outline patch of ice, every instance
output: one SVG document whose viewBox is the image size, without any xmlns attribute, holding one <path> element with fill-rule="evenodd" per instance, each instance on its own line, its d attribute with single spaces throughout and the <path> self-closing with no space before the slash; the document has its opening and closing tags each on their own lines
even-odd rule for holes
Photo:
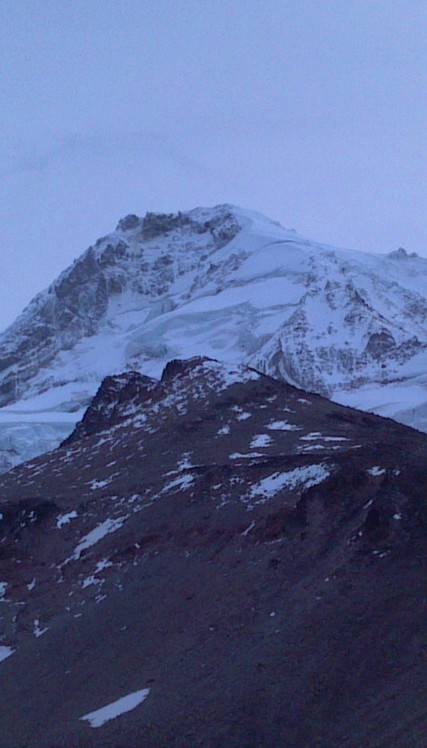
<svg viewBox="0 0 427 748">
<path fill-rule="evenodd" d="M 100 727 L 109 721 L 125 713 L 134 709 L 146 699 L 150 692 L 150 688 L 146 688 L 127 695 L 95 711 L 88 713 L 78 719 L 88 721 L 92 728 L 96 728 Z"/>
<path fill-rule="evenodd" d="M 0 582 L 0 599 L 4 597 L 8 583 L 6 582 Z"/>
<path fill-rule="evenodd" d="M 30 591 L 32 591 L 36 585 L 36 580 L 35 578 L 27 585 L 27 589 Z"/>
<path fill-rule="evenodd" d="M 72 519 L 77 518 L 77 512 L 73 510 L 73 511 L 58 516 L 56 525 L 57 529 L 61 529 L 64 525 L 69 523 Z"/>
</svg>

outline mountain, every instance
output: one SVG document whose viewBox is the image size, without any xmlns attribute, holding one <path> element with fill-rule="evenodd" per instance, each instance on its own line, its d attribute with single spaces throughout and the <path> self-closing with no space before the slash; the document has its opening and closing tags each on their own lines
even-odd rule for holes
<svg viewBox="0 0 427 748">
<path fill-rule="evenodd" d="M 427 705 L 427 673 L 425 665 L 427 524 L 425 500 L 427 436 L 390 420 L 341 406 L 246 367 L 200 358 L 170 362 L 158 380 L 134 371 L 105 379 L 76 429 L 60 448 L 5 473 L 0 480 L 0 601 L 1 748 L 112 748 L 207 746 L 304 748 L 417 747 L 425 742 Z"/>
<path fill-rule="evenodd" d="M 3 469 L 54 447 L 71 432 L 105 376 L 134 369 L 150 377 L 159 377 L 165 364 L 173 358 L 207 355 L 226 362 L 242 363 L 338 402 L 384 415 L 427 431 L 427 260 L 400 249 L 385 256 L 342 250 L 312 242 L 258 214 L 227 205 L 175 214 L 147 214 L 143 219 L 132 214 L 121 220 L 113 233 L 97 241 L 43 293 L 39 294 L 0 338 L 0 449 Z"/>
</svg>

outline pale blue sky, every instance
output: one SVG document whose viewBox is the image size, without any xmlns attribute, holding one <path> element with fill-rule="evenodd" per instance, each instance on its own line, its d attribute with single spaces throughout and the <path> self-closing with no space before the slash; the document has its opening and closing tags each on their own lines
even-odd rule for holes
<svg viewBox="0 0 427 748">
<path fill-rule="evenodd" d="M 256 209 L 317 240 L 363 250 L 385 252 L 400 246 L 427 255 L 426 197 L 427 79 L 427 6 L 424 0 L 51 0 L 0 0 L 0 101 L 1 105 L 0 192 L 0 328 L 11 322 L 28 301 L 98 237 L 113 229 L 121 215 L 149 210 L 169 211 L 228 202 Z"/>
</svg>

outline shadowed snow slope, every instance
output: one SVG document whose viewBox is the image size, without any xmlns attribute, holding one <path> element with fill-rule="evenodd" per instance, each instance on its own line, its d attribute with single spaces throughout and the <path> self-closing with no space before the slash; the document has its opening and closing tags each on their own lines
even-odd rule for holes
<svg viewBox="0 0 427 748">
<path fill-rule="evenodd" d="M 427 676 L 425 664 L 427 530 L 425 501 L 427 436 L 392 421 L 344 407 L 245 367 L 198 358 L 169 363 L 159 381 L 133 372 L 106 379 L 77 429 L 61 448 L 6 473 L 0 479 L 0 606 L 1 748 L 38 748 L 211 747 L 350 748 L 415 748 L 424 744 L 427 726 Z"/>
<path fill-rule="evenodd" d="M 255 213 L 227 205 L 175 214 L 147 214 L 143 219 L 132 215 L 120 221 L 115 232 L 97 241 L 44 292 L 38 295 L 0 339 L 0 446 L 5 467 L 52 446 L 52 421 L 62 430 L 57 442 L 71 429 L 70 420 L 77 421 L 104 376 L 131 369 L 156 377 L 171 358 L 207 355 L 228 362 L 246 363 L 274 376 L 346 404 L 394 418 L 427 431 L 427 260 L 399 251 L 384 257 L 331 248 L 308 240 Z M 33 439 L 24 437 L 24 424 Z"/>
</svg>

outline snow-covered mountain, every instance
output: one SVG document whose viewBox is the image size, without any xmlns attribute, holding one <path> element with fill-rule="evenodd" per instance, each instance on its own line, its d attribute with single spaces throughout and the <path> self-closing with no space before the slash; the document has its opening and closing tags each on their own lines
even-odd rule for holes
<svg viewBox="0 0 427 748">
<path fill-rule="evenodd" d="M 143 218 L 131 215 L 120 221 L 115 232 L 97 241 L 45 291 L 37 296 L 0 338 L 0 444 L 4 468 L 51 448 L 69 433 L 105 376 L 132 369 L 157 378 L 167 362 L 173 358 L 206 355 L 228 362 L 243 363 L 344 404 L 385 415 L 427 431 L 427 260 L 400 250 L 383 256 L 338 249 L 312 242 L 258 214 L 228 205 L 176 214 L 148 214 Z"/>
</svg>

